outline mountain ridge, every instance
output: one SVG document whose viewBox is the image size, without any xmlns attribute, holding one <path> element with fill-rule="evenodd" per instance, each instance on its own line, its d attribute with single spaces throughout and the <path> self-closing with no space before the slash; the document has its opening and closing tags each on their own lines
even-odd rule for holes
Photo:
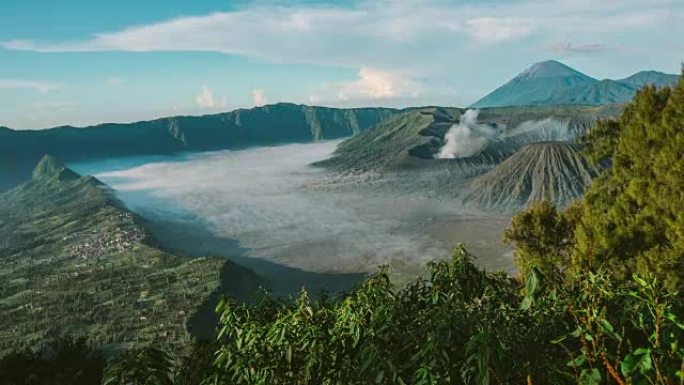
<svg viewBox="0 0 684 385">
<path fill-rule="evenodd" d="M 199 116 L 175 116 L 131 123 L 108 123 L 86 127 L 63 126 L 40 130 L 0 130 L 0 191 L 14 186 L 28 179 L 34 166 L 44 154 L 51 154 L 66 162 L 128 156 L 151 155 L 163 155 L 189 151 L 211 151 L 242 148 L 259 145 L 271 145 L 332 139 L 355 135 L 401 111 L 390 108 L 371 108 L 341 109 L 280 103 L 249 109 L 239 109 L 223 113 Z"/>
</svg>

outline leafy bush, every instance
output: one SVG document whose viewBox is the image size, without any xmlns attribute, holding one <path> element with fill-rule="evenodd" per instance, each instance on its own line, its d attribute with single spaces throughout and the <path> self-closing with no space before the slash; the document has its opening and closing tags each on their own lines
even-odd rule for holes
<svg viewBox="0 0 684 385">
<path fill-rule="evenodd" d="M 577 384 L 617 383 L 622 384 L 680 384 L 684 382 L 684 322 L 681 318 L 684 313 L 681 296 L 667 291 L 658 280 L 646 280 L 634 275 L 631 288 L 608 280 L 605 275 L 590 274 L 575 283 L 567 301 L 568 311 L 576 326 L 575 330 L 554 342 L 563 345 L 569 340 L 580 343 L 580 349 L 567 349 L 571 359 L 567 365 L 573 368 Z"/>
<path fill-rule="evenodd" d="M 451 260 L 430 263 L 430 280 L 419 280 L 395 292 L 385 269 L 367 279 L 360 288 L 339 301 L 313 302 L 305 291 L 292 303 L 267 300 L 253 306 L 223 300 L 218 307 L 222 325 L 218 337 L 221 345 L 216 362 L 220 371 L 215 377 L 219 383 L 238 384 L 454 384 L 524 383 L 527 377 L 538 379 L 540 383 L 550 383 L 558 372 L 557 364 L 566 354 L 561 348 L 549 342 L 562 331 L 572 331 L 555 299 L 539 298 L 545 305 L 521 307 L 522 297 L 516 284 L 503 274 L 490 274 L 477 269 L 464 248 L 459 248 Z"/>
<path fill-rule="evenodd" d="M 684 311 L 680 295 L 669 291 L 657 280 L 648 281 L 636 276 L 629 282 L 615 280 L 613 276 L 599 272 L 573 277 L 565 286 L 549 285 L 541 270 L 532 269 L 522 287 L 504 275 L 487 273 L 476 268 L 465 249 L 459 248 L 451 260 L 429 264 L 430 279 L 417 281 L 399 290 L 394 290 L 386 271 L 382 270 L 364 282 L 360 288 L 339 301 L 313 302 L 305 291 L 292 303 L 266 299 L 253 306 L 223 300 L 218 307 L 222 326 L 218 335 L 217 370 L 211 380 L 219 384 L 503 384 L 526 383 L 549 384 L 679 384 L 684 380 L 681 369 L 684 364 L 684 324 L 680 318 Z"/>
</svg>

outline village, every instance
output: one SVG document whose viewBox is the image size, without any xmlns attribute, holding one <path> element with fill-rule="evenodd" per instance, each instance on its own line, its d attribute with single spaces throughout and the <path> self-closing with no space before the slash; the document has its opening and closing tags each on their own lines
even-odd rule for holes
<svg viewBox="0 0 684 385">
<path fill-rule="evenodd" d="M 99 256 L 105 254 L 125 252 L 134 250 L 138 248 L 145 237 L 145 233 L 134 223 L 131 213 L 122 213 L 118 215 L 119 226 L 112 230 L 104 229 L 93 229 L 89 231 L 76 233 L 64 238 L 63 240 L 84 236 L 84 240 L 75 245 L 70 247 L 67 252 L 71 257 L 83 259 L 87 259 Z"/>
</svg>

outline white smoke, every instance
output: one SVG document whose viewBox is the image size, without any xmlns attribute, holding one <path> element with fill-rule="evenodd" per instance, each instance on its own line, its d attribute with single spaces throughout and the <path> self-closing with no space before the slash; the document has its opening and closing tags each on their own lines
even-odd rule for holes
<svg viewBox="0 0 684 385">
<path fill-rule="evenodd" d="M 470 109 L 461 115 L 459 123 L 453 125 L 445 135 L 446 144 L 441 149 L 435 158 L 446 159 L 452 159 L 473 156 L 485 149 L 491 140 L 502 135 L 502 130 L 494 128 L 486 124 L 477 123 L 477 118 L 479 114 L 479 110 Z"/>
<path fill-rule="evenodd" d="M 542 120 L 533 120 L 525 121 L 506 133 L 505 137 L 527 134 L 532 135 L 539 140 L 552 140 L 567 141 L 575 139 L 576 133 L 571 132 L 569 125 L 569 120 L 561 120 L 549 117 Z"/>
<path fill-rule="evenodd" d="M 525 141 L 529 143 L 543 141 L 563 141 L 572 140 L 576 134 L 569 129 L 569 121 L 563 121 L 550 117 L 540 120 L 529 120 L 521 123 L 511 129 L 507 129 L 506 125 L 498 125 L 494 127 L 488 124 L 476 122 L 480 111 L 471 109 L 461 115 L 459 123 L 453 125 L 445 135 L 445 144 L 434 157 L 438 159 L 453 159 L 473 156 L 479 154 L 488 147 L 490 143 L 504 140 L 518 136 L 525 136 Z"/>
</svg>

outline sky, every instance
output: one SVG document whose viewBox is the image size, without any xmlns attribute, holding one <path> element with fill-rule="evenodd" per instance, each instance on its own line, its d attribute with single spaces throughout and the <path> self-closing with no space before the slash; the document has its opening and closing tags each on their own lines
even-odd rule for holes
<svg viewBox="0 0 684 385">
<path fill-rule="evenodd" d="M 595 78 L 623 78 L 644 69 L 678 73 L 684 60 L 684 0 L 383 0 L 335 1 L 221 0 L 107 1 L 77 0 L 1 0 L 0 5 L 0 125 L 30 129 L 67 125 L 81 126 L 106 122 L 128 122 L 182 114 L 206 114 L 281 102 L 341 107 L 374 106 L 398 107 L 428 105 L 467 106 L 538 61 L 556 59 Z"/>
</svg>

